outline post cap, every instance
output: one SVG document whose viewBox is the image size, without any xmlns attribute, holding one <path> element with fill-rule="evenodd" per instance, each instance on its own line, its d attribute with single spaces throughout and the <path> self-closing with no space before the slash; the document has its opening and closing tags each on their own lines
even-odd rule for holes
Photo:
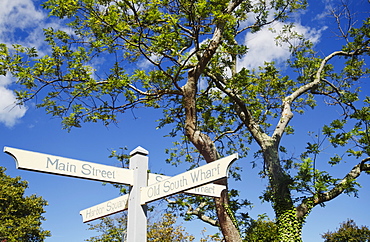
<svg viewBox="0 0 370 242">
<path fill-rule="evenodd" d="M 134 149 L 134 150 L 130 152 L 130 155 L 133 156 L 137 154 L 140 154 L 146 156 L 150 153 L 149 152 L 140 146 L 138 146 L 138 147 Z"/>
</svg>

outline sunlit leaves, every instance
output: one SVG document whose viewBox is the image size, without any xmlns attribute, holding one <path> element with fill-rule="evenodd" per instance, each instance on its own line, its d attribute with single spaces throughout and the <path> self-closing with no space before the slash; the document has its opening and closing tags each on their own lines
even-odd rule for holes
<svg viewBox="0 0 370 242">
<path fill-rule="evenodd" d="M 366 97 L 364 101 L 364 106 L 354 112 L 351 116 L 351 125 L 348 124 L 349 121 L 346 119 L 338 120 L 333 120 L 330 125 L 325 125 L 323 128 L 323 133 L 328 136 L 331 143 L 334 147 L 344 146 L 350 143 L 356 148 L 351 147 L 347 149 L 348 155 L 353 156 L 359 158 L 364 154 L 370 154 L 369 146 L 370 142 L 369 133 L 370 132 L 369 127 L 370 123 L 369 112 L 368 97 Z"/>
<path fill-rule="evenodd" d="M 325 239 L 324 242 L 332 242 L 330 241 L 345 242 L 355 241 L 362 242 L 369 241 L 370 239 L 370 231 L 368 227 L 366 226 L 360 226 L 362 227 L 357 226 L 355 222 L 349 219 L 345 222 L 341 223 L 341 225 L 337 230 L 333 232 L 329 231 L 323 234 L 321 237 Z"/>
<path fill-rule="evenodd" d="M 74 15 L 79 7 L 78 2 L 78 0 L 70 0 L 62 1 L 54 0 L 50 0 L 46 2 L 45 1 L 44 5 L 46 8 L 50 8 L 51 10 L 51 14 L 58 17 L 62 18 L 66 17 L 70 17 Z M 60 7 L 58 8 L 52 8 L 53 4 L 54 6 L 56 4 Z"/>
<path fill-rule="evenodd" d="M 338 156 L 340 155 L 336 155 L 332 157 L 330 157 L 330 159 L 329 164 L 334 165 L 338 164 L 342 161 L 342 157 Z"/>
<path fill-rule="evenodd" d="M 318 193 L 327 191 L 335 185 L 339 179 L 332 178 L 326 171 L 321 171 L 315 168 L 313 159 L 307 158 L 302 160 L 302 162 L 294 164 L 297 168 L 297 173 L 294 177 L 294 181 L 291 187 L 292 189 L 307 195 L 314 195 Z"/>
<path fill-rule="evenodd" d="M 251 225 L 247 228 L 244 242 L 266 241 L 274 242 L 278 242 L 280 240 L 276 237 L 277 231 L 277 226 L 275 222 L 270 220 L 264 213 L 263 215 L 259 215 L 258 219 L 254 220 L 251 221 Z"/>
<path fill-rule="evenodd" d="M 177 219 L 173 214 L 166 213 L 157 221 L 148 224 L 148 234 L 147 232 L 148 241 L 157 242 L 168 242 L 177 241 L 182 242 L 193 241 L 194 237 L 185 232 L 184 228 L 175 224 Z M 92 242 L 104 242 L 121 241 L 127 233 L 127 218 L 126 214 L 120 214 L 119 216 L 111 217 L 106 217 L 100 220 L 100 222 L 95 224 L 89 224 L 89 229 L 99 233 L 100 235 L 92 237 L 86 240 Z"/>
<path fill-rule="evenodd" d="M 46 237 L 50 236 L 50 231 L 42 230 L 41 223 L 46 219 L 41 215 L 45 212 L 43 207 L 47 205 L 47 202 L 42 197 L 38 197 L 35 195 L 25 196 L 24 193 L 28 186 L 26 181 L 21 181 L 20 177 L 12 178 L 8 176 L 4 173 L 5 169 L 0 167 L 0 221 L 1 219 L 0 228 L 0 239 L 8 241 L 19 241 L 24 242 L 33 241 L 38 242 L 44 241 Z"/>
<path fill-rule="evenodd" d="M 338 180 L 315 166 L 323 152 L 323 142 L 303 142 L 306 146 L 298 162 L 296 157 L 280 158 L 281 154 L 288 155 L 288 151 L 280 144 L 283 134 L 293 134 L 297 124 L 290 121 L 294 114 L 305 114 L 309 109 L 331 107 L 341 114 L 332 121 L 328 121 L 322 130 L 325 139 L 336 149 L 344 149 L 344 154 L 334 152 L 324 160 L 331 165 L 338 165 L 350 158 L 359 159 L 370 153 L 369 142 L 369 100 L 360 94 L 361 80 L 369 75 L 365 57 L 369 51 L 369 20 L 351 29 L 344 42 L 345 46 L 330 54 L 331 49 L 316 51 L 314 43 L 296 31 L 290 19 L 291 13 L 305 7 L 308 2 L 299 0 L 248 1 L 198 0 L 111 1 L 107 0 L 49 0 L 44 5 L 51 15 L 59 17 L 67 27 L 59 30 L 50 28 L 45 30 L 45 39 L 49 48 L 39 53 L 35 49 L 15 45 L 11 47 L 0 45 L 0 75 L 12 74 L 24 89 L 16 90 L 20 103 L 41 96 L 38 106 L 45 108 L 48 113 L 64 118 L 63 124 L 67 128 L 81 126 L 83 122 L 102 122 L 105 126 L 118 120 L 118 115 L 136 108 L 154 108 L 163 110 L 163 116 L 158 118 L 158 128 L 171 127 L 168 136 L 179 138 L 166 151 L 169 163 L 176 165 L 180 162 L 188 162 L 188 168 L 194 168 L 204 162 L 200 154 L 211 149 L 212 160 L 237 151 L 242 157 L 247 155 L 252 144 L 257 143 L 264 160 L 264 169 L 261 173 L 268 175 L 270 183 L 264 199 L 274 202 L 283 200 L 282 207 L 303 199 L 301 194 L 317 196 L 337 185 Z M 254 69 L 242 65 L 243 58 L 253 58 L 248 51 L 248 43 L 244 41 L 247 34 L 275 26 L 269 24 L 277 21 L 286 23 L 275 40 L 290 51 L 289 59 L 284 66 L 270 61 Z M 204 209 L 214 218 L 214 205 L 202 198 L 189 198 L 188 202 L 198 205 L 202 202 L 208 202 Z M 346 180 L 345 192 L 356 192 L 356 181 Z M 283 214 L 288 221 L 294 210 L 291 206 L 284 212 L 276 211 L 277 216 Z M 237 166 L 231 174 L 238 179 L 239 171 Z M 197 143 L 190 139 L 198 135 L 203 138 Z M 186 199 L 177 204 L 184 209 Z M 246 203 L 236 203 L 230 203 L 243 207 Z M 289 197 L 291 190 L 297 198 Z"/>
<path fill-rule="evenodd" d="M 160 221 L 156 222 L 149 226 L 148 237 L 148 241 L 157 242 L 168 242 L 177 241 L 181 242 L 190 241 L 194 241 L 195 238 L 192 236 L 187 234 L 182 226 L 176 226 L 175 224 L 176 220 L 175 216 L 169 213 L 165 213 Z"/>
</svg>

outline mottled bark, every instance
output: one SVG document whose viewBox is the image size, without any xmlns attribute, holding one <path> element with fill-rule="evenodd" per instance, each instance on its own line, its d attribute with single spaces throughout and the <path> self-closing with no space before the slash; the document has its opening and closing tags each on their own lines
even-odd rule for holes
<svg viewBox="0 0 370 242">
<path fill-rule="evenodd" d="M 370 161 L 370 157 L 366 157 L 368 158 L 363 159 L 360 163 L 354 166 L 344 177 L 339 183 L 330 190 L 326 192 L 315 195 L 305 199 L 297 208 L 297 217 L 304 217 L 308 215 L 312 208 L 320 204 L 322 204 L 335 198 L 341 194 L 345 191 L 347 182 L 352 181 L 356 179 L 364 172 L 370 172 L 370 164 L 365 163 Z"/>
<path fill-rule="evenodd" d="M 197 119 L 196 96 L 199 78 L 204 71 L 207 65 L 222 42 L 222 34 L 224 30 L 224 23 L 220 22 L 219 21 L 207 48 L 201 53 L 199 53 L 198 58 L 199 62 L 195 67 L 188 72 L 188 76 L 187 83 L 182 88 L 185 111 L 185 133 L 190 142 L 195 146 L 207 163 L 212 162 L 220 158 L 214 143 L 209 136 L 200 131 L 197 126 Z M 238 230 L 235 226 L 232 220 L 225 209 L 229 203 L 227 190 L 223 190 L 220 198 L 214 198 L 216 209 L 216 211 L 220 227 L 226 242 L 235 242 L 242 241 Z M 231 13 L 242 1 L 231 1 L 225 10 L 225 13 Z M 226 186 L 227 182 L 225 178 L 224 182 Z"/>
<path fill-rule="evenodd" d="M 209 136 L 203 133 L 198 129 L 197 124 L 196 94 L 197 90 L 197 81 L 199 77 L 198 69 L 194 69 L 189 72 L 187 83 L 182 88 L 184 100 L 185 112 L 185 129 L 186 135 L 189 140 L 197 149 L 207 162 L 208 163 L 212 162 L 220 158 L 216 149 L 214 143 Z M 238 230 L 235 226 L 232 220 L 228 214 L 225 207 L 229 207 L 228 193 L 226 189 L 222 193 L 220 198 L 214 198 L 215 203 L 217 216 L 221 230 L 226 242 L 235 242 L 242 241 Z M 225 186 L 227 182 L 225 178 Z"/>
</svg>

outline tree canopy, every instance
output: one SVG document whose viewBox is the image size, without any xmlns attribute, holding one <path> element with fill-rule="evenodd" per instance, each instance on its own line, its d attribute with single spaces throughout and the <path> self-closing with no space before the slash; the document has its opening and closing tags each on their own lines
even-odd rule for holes
<svg viewBox="0 0 370 242">
<path fill-rule="evenodd" d="M 44 208 L 47 204 L 45 200 L 35 195 L 28 196 L 24 196 L 24 193 L 28 186 L 26 181 L 21 181 L 21 177 L 12 178 L 5 174 L 5 168 L 0 167 L 0 241 L 13 242 L 19 241 L 26 242 L 34 242 L 43 241 L 46 237 L 50 236 L 50 231 L 42 230 L 41 223 L 46 219 L 41 215 L 45 213 Z"/>
<path fill-rule="evenodd" d="M 176 218 L 173 214 L 166 213 L 159 219 L 161 220 L 155 222 L 149 223 L 148 228 L 148 241 L 153 242 L 171 242 L 176 241 L 181 242 L 194 241 L 194 236 L 187 234 L 184 229 L 181 225 L 176 225 Z M 93 230 L 102 234 L 92 237 L 85 241 L 96 242 L 103 242 L 122 241 L 122 237 L 123 239 L 127 233 L 127 226 L 126 228 L 127 220 L 127 216 L 125 213 L 114 216 L 111 216 L 100 219 L 99 223 L 93 224 L 89 224 L 89 230 Z M 201 240 L 205 242 L 207 240 Z"/>
<path fill-rule="evenodd" d="M 358 227 L 354 221 L 350 219 L 346 220 L 348 221 L 342 223 L 340 227 L 336 231 L 332 232 L 328 231 L 328 232 L 322 235 L 322 236 L 325 240 L 325 242 L 365 242 L 370 241 L 370 231 L 368 227 L 364 226 Z"/>
<path fill-rule="evenodd" d="M 249 154 L 249 149 L 257 145 L 254 155 L 262 161 L 261 176 L 269 181 L 262 198 L 271 203 L 275 213 L 279 241 L 300 241 L 302 228 L 305 220 L 315 206 L 322 205 L 344 193 L 356 194 L 358 187 L 356 180 L 363 172 L 369 173 L 369 147 L 370 97 L 360 91 L 368 80 L 369 70 L 366 66 L 370 48 L 370 18 L 356 19 L 355 13 L 350 12 L 350 3 L 359 7 L 370 3 L 363 1 L 342 1 L 330 11 L 339 33 L 332 46 L 316 49 L 315 42 L 296 29 L 293 18 L 317 1 L 291 0 L 198 0 L 152 1 L 122 0 L 47 0 L 42 6 L 65 24 L 67 28 L 45 29 L 45 40 L 49 47 L 47 53 L 40 53 L 33 47 L 0 45 L 0 74 L 16 76 L 19 87 L 15 90 L 21 104 L 36 97 L 44 98 L 38 105 L 52 115 L 62 117 L 65 128 L 79 127 L 85 122 L 102 122 L 107 125 L 117 121 L 117 116 L 135 108 L 154 108 L 163 110 L 163 116 L 159 118 L 158 127 L 171 126 L 170 136 L 178 139 L 169 151 L 169 163 L 184 159 L 196 167 L 200 158 L 209 163 L 227 154 L 238 152 L 242 157 Z M 188 209 L 187 216 L 199 218 L 220 228 L 226 241 L 241 241 L 239 226 L 233 214 L 239 206 L 246 203 L 227 195 L 237 195 L 237 191 L 230 190 L 212 202 L 203 198 L 189 198 L 188 202 L 200 208 Z M 335 110 L 336 114 L 320 130 L 315 142 L 305 140 L 306 150 L 297 155 L 284 144 L 284 136 L 296 133 L 292 120 L 295 114 L 307 115 L 310 109 L 317 112 L 306 118 L 316 118 L 328 110 Z M 248 34 L 268 29 L 277 32 L 275 43 L 290 51 L 283 65 L 268 60 L 256 67 L 247 66 L 242 60 L 252 58 L 253 48 L 245 40 Z M 318 160 L 333 167 L 349 161 L 354 166 L 341 177 L 332 176 L 329 170 L 321 170 L 316 167 Z M 322 156 L 324 142 L 331 146 L 330 157 Z"/>
</svg>

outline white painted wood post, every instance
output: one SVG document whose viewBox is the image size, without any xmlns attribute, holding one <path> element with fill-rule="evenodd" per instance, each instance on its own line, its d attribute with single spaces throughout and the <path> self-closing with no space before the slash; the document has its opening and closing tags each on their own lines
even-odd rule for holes
<svg viewBox="0 0 370 242">
<path fill-rule="evenodd" d="M 134 170 L 134 180 L 133 185 L 130 192 L 128 204 L 128 210 L 127 233 L 127 242 L 147 242 L 147 205 L 141 205 L 140 202 L 141 196 L 140 191 L 140 187 L 146 187 L 148 178 L 148 151 L 143 148 L 139 146 L 130 153 L 131 156 L 129 165 L 129 169 Z"/>
</svg>

